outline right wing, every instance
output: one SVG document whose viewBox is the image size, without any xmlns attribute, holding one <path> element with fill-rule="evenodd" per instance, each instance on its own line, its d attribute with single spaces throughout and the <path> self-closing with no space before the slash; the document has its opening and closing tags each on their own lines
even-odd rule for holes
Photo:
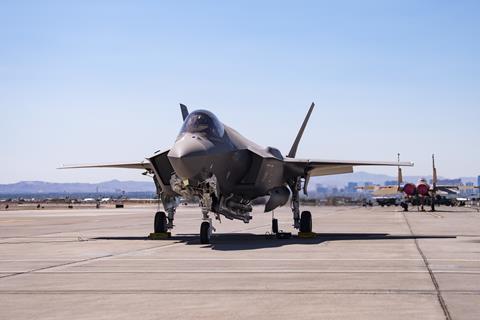
<svg viewBox="0 0 480 320">
<path fill-rule="evenodd" d="M 403 166 L 413 166 L 413 162 L 389 162 L 367 161 L 322 160 L 303 160 L 297 159 L 285 158 L 286 165 L 290 167 L 294 167 L 303 171 L 305 175 L 313 177 L 313 176 L 336 175 L 334 174 L 353 173 L 353 166 L 396 166 L 394 167 Z"/>
<path fill-rule="evenodd" d="M 92 164 L 67 165 L 63 165 L 62 167 L 56 168 L 59 169 L 67 169 L 90 168 L 115 168 L 136 169 L 140 169 L 145 170 L 152 171 L 152 166 L 150 162 L 145 160 L 141 162 L 130 162 L 114 163 Z"/>
</svg>

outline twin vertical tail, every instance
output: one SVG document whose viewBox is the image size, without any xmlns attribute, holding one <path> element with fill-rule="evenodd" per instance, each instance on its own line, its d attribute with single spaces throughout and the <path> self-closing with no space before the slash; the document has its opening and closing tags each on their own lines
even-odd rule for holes
<svg viewBox="0 0 480 320">
<path fill-rule="evenodd" d="M 287 156 L 289 158 L 295 158 L 298 148 L 299 144 L 301 140 L 306 127 L 308 123 L 310 117 L 314 109 L 315 105 L 313 101 L 308 112 L 301 127 L 293 144 L 290 151 Z"/>
<path fill-rule="evenodd" d="M 183 121 L 185 121 L 189 114 L 188 108 L 184 104 L 180 104 L 181 111 L 182 115 Z"/>
<path fill-rule="evenodd" d="M 438 179 L 437 174 L 437 170 L 435 164 L 435 156 L 436 155 L 432 154 L 432 166 L 433 170 L 432 179 L 433 188 L 435 189 L 437 184 Z"/>
</svg>

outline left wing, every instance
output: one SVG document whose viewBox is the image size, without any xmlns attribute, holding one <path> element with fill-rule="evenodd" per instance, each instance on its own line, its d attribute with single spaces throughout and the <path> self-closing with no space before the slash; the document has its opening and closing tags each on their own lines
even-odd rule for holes
<svg viewBox="0 0 480 320">
<path fill-rule="evenodd" d="M 288 167 L 299 173 L 303 171 L 303 176 L 313 177 L 314 176 L 322 176 L 349 173 L 353 173 L 353 166 L 393 166 L 397 167 L 404 166 L 413 166 L 413 162 L 389 162 L 367 161 L 333 160 L 306 160 L 285 158 L 285 161 Z"/>
<path fill-rule="evenodd" d="M 88 168 L 115 168 L 136 169 L 140 169 L 145 170 L 152 171 L 152 166 L 150 162 L 148 161 L 144 161 L 140 162 L 131 162 L 115 163 L 93 164 L 70 165 L 64 165 L 56 169 L 67 169 Z"/>
</svg>

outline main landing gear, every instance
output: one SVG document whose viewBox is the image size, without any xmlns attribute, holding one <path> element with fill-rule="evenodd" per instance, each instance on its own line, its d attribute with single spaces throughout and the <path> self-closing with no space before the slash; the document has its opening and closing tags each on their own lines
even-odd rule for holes
<svg viewBox="0 0 480 320">
<path fill-rule="evenodd" d="M 300 230 L 298 230 L 302 233 L 312 233 L 312 217 L 311 212 L 307 211 L 303 211 L 301 215 L 300 224 Z"/>
<path fill-rule="evenodd" d="M 174 217 L 176 212 L 176 208 L 178 205 L 177 198 L 173 197 L 160 193 L 159 195 L 165 211 L 160 211 L 156 212 L 154 222 L 154 233 L 159 235 L 163 234 L 167 234 L 169 230 L 173 229 L 174 225 Z M 159 207 L 160 209 L 160 202 Z"/>
<path fill-rule="evenodd" d="M 156 234 L 165 233 L 168 231 L 168 226 L 166 213 L 162 211 L 160 211 L 156 213 L 154 223 L 154 231 Z"/>
<path fill-rule="evenodd" d="M 275 234 L 279 233 L 279 228 L 278 219 L 274 218 L 272 218 L 272 233 Z"/>
<path fill-rule="evenodd" d="M 291 208 L 292 210 L 294 223 L 294 227 L 299 230 L 300 233 L 312 233 L 312 216 L 311 212 L 307 211 L 300 212 L 300 200 L 299 193 L 302 188 L 302 184 L 299 178 L 291 187 L 292 193 Z"/>
</svg>

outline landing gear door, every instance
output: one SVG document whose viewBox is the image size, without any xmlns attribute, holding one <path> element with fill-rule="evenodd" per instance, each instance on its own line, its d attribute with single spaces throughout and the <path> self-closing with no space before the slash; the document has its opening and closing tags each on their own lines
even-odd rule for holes
<svg viewBox="0 0 480 320">
<path fill-rule="evenodd" d="M 171 177 L 174 172 L 174 170 L 169 161 L 167 155 L 169 151 L 166 151 L 148 159 L 152 165 L 154 170 L 155 177 L 157 181 L 163 192 L 167 192 L 168 193 L 172 192 L 170 185 L 170 181 Z"/>
</svg>

